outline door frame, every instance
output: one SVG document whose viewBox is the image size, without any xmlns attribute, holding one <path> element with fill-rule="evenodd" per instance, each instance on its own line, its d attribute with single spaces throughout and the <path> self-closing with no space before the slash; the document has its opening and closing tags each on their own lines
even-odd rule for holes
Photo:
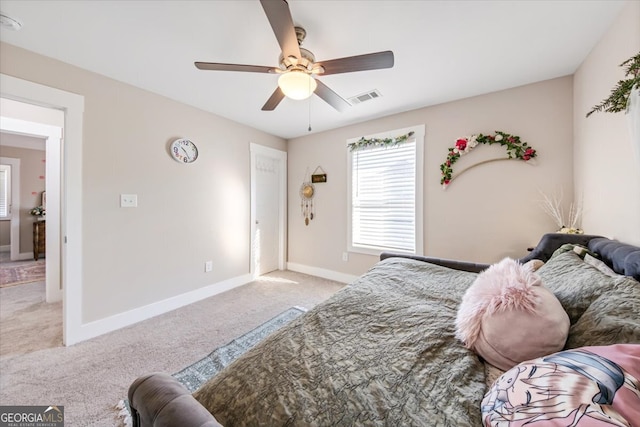
<svg viewBox="0 0 640 427">
<path fill-rule="evenodd" d="M 62 292 L 60 267 L 61 263 L 60 203 L 61 185 L 61 165 L 62 139 L 63 129 L 56 126 L 6 117 L 0 117 L 0 128 L 3 132 L 28 136 L 45 139 L 45 155 L 46 159 L 45 184 L 48 201 L 47 205 L 46 250 L 45 263 L 46 267 L 45 294 L 45 299 L 47 303 L 59 301 L 63 298 Z M 19 214 L 16 226 L 12 223 L 12 238 L 14 237 L 14 228 L 19 239 L 19 231 L 20 223 Z M 12 255 L 14 243 L 12 239 Z M 22 259 L 24 254 L 20 254 Z"/>
<path fill-rule="evenodd" d="M 256 156 L 260 155 L 272 158 L 276 161 L 279 175 L 278 194 L 278 201 L 279 211 L 278 224 L 279 228 L 278 235 L 278 266 L 279 270 L 284 270 L 286 263 L 287 219 L 287 152 L 260 145 L 261 144 L 250 143 L 250 174 L 251 178 L 250 199 L 251 212 L 250 217 L 250 274 L 253 279 L 257 278 L 256 263 L 256 249 L 254 245 L 257 230 L 256 223 L 256 196 L 257 187 L 255 170 L 257 165 Z"/>
<path fill-rule="evenodd" d="M 64 142 L 60 153 L 61 175 L 61 216 L 60 220 L 61 242 L 61 282 L 63 298 L 63 344 L 69 346 L 85 339 L 82 319 L 82 268 L 83 264 L 82 241 L 82 165 L 84 96 L 24 80 L 0 73 L 0 97 L 65 111 Z"/>
</svg>

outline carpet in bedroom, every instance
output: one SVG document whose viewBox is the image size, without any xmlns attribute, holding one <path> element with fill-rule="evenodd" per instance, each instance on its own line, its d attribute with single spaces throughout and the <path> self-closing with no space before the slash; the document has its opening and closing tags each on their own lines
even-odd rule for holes
<svg viewBox="0 0 640 427">
<path fill-rule="evenodd" d="M 302 314 L 306 312 L 306 309 L 299 307 L 292 307 L 238 338 L 223 346 L 216 349 L 211 353 L 202 359 L 194 363 L 177 373 L 172 375 L 177 379 L 192 393 L 196 390 L 209 379 L 211 378 L 245 352 L 257 344 L 265 338 Z"/>
<path fill-rule="evenodd" d="M 175 378 L 191 392 L 193 392 L 244 353 L 253 347 L 268 336 L 307 311 L 300 307 L 292 307 L 225 345 L 217 348 L 209 354 L 178 372 L 172 375 Z M 118 403 L 117 408 L 121 410 L 120 415 L 125 426 L 131 426 L 129 402 L 125 399 Z"/>
<path fill-rule="evenodd" d="M 62 302 L 46 303 L 45 298 L 45 282 L 41 281 L 9 287 L 0 288 L 0 360 L 9 357 L 14 357 L 24 355 L 38 351 L 57 348 L 63 346 L 62 321 Z M 0 370 L 0 379 L 4 378 Z"/>
<path fill-rule="evenodd" d="M 136 324 L 68 347 L 46 348 L 24 354 L 0 355 L 0 405 L 40 405 L 44 402 L 54 402 L 65 407 L 65 422 L 70 426 L 96 427 L 113 426 L 117 421 L 117 411 L 113 405 L 127 395 L 127 389 L 134 379 L 149 372 L 160 371 L 170 373 L 178 372 L 188 364 L 209 354 L 213 349 L 223 345 L 261 324 L 292 306 L 302 306 L 310 309 L 346 285 L 290 271 L 275 271 L 259 278 L 253 282 Z M 0 295 L 21 290 L 23 285 L 1 289 Z M 43 325 L 30 327 L 33 332 L 47 325 L 43 320 Z M 1 309 L 6 302 L 6 298 L 0 298 Z"/>
</svg>

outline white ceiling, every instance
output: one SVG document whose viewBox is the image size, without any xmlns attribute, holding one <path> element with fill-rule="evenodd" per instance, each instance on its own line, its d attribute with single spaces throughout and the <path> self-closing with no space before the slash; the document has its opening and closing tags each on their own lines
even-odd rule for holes
<svg viewBox="0 0 640 427">
<path fill-rule="evenodd" d="M 316 96 L 304 101 L 283 100 L 274 112 L 265 112 L 260 109 L 276 87 L 277 75 L 197 70 L 192 62 L 197 61 L 277 66 L 280 49 L 258 0 L 199 1 L 31 0 L 1 0 L 1 12 L 23 22 L 21 31 L 0 30 L 0 40 L 168 97 L 284 138 L 308 135 L 309 116 L 314 133 L 387 115 L 558 77 L 573 74 L 619 13 L 625 2 L 612 0 L 386 1 L 288 0 L 294 23 L 307 29 L 307 37 L 303 46 L 314 53 L 318 61 L 387 50 L 395 53 L 395 66 L 390 69 L 325 76 L 319 78 L 345 99 L 375 89 L 381 92 L 382 98 L 353 106 L 341 114 Z"/>
<path fill-rule="evenodd" d="M 23 148 L 35 150 L 45 150 L 46 148 L 44 139 L 30 136 L 8 133 L 4 132 L 0 132 L 0 145 L 3 147 L 10 147 Z"/>
</svg>

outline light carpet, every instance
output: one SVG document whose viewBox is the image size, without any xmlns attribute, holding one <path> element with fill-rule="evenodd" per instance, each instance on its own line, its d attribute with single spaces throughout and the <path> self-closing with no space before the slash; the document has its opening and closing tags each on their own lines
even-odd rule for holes
<svg viewBox="0 0 640 427">
<path fill-rule="evenodd" d="M 203 384 L 244 353 L 268 336 L 302 314 L 306 312 L 306 309 L 299 307 L 292 307 L 238 338 L 235 339 L 226 345 L 218 348 L 205 357 L 175 374 L 173 376 L 191 392 L 195 391 Z"/>
<path fill-rule="evenodd" d="M 239 357 L 245 352 L 288 323 L 306 312 L 306 308 L 298 307 L 292 307 L 245 334 L 223 346 L 216 349 L 203 358 L 172 375 L 192 393 Z M 127 399 L 123 399 L 117 404 L 116 408 L 121 410 L 119 414 L 125 426 L 131 426 L 130 409 Z"/>
<path fill-rule="evenodd" d="M 261 277 L 253 282 L 122 329 L 67 347 L 54 345 L 24 354 L 13 352 L 0 356 L 0 405 L 65 405 L 65 425 L 88 427 L 113 426 L 119 422 L 114 404 L 127 395 L 128 386 L 139 376 L 156 371 L 172 373 L 182 370 L 186 365 L 207 355 L 215 348 L 222 346 L 293 306 L 313 307 L 346 285 L 292 271 L 276 271 Z M 18 309 L 27 307 L 24 292 L 34 284 L 0 289 L 0 314 L 10 316 L 5 310 L 10 303 Z M 29 338 L 29 334 L 41 338 L 41 333 L 52 321 L 43 316 L 41 325 L 30 324 L 21 336 Z M 9 350 L 22 344 L 1 331 L 0 344 Z M 30 314 L 37 319 L 44 307 L 39 306 Z M 59 310 L 60 325 L 58 331 L 60 338 L 62 310 Z M 44 283 L 39 292 L 44 296 Z"/>
<path fill-rule="evenodd" d="M 0 358 L 19 356 L 50 348 L 61 347 L 63 342 L 62 325 L 62 302 L 46 303 L 45 298 L 45 282 L 41 281 L 12 287 L 0 288 Z"/>
</svg>

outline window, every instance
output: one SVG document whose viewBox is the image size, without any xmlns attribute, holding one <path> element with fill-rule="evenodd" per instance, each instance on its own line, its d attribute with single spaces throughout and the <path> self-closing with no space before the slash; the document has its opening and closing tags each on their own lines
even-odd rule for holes
<svg viewBox="0 0 640 427">
<path fill-rule="evenodd" d="M 383 250 L 416 254 L 422 254 L 422 177 L 424 126 L 388 132 L 368 139 L 384 139 L 414 133 L 406 141 L 396 145 L 386 146 L 371 146 L 349 151 L 349 251 L 378 255 Z M 359 139 L 351 139 L 348 143 L 354 142 Z"/>
<path fill-rule="evenodd" d="M 11 166 L 3 164 L 0 167 L 0 219 L 10 219 L 11 193 Z"/>
</svg>

